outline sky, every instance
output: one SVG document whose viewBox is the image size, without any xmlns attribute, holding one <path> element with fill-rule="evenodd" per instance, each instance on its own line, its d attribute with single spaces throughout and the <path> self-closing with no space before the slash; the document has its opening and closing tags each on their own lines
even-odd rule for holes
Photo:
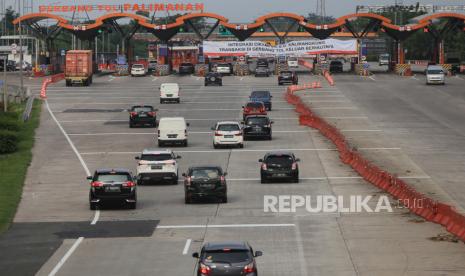
<svg viewBox="0 0 465 276">
<path fill-rule="evenodd" d="M 196 0 L 190 1 L 180 0 L 176 1 L 150 0 L 97 0 L 93 1 L 73 0 L 33 0 L 36 12 L 39 5 L 69 5 L 92 4 L 113 4 L 136 3 L 140 4 L 159 3 L 203 3 L 205 7 L 205 11 L 219 14 L 229 18 L 230 22 L 246 23 L 251 22 L 258 17 L 273 12 L 288 12 L 303 15 L 316 11 L 317 0 Z M 336 17 L 351 13 L 354 13 L 357 5 L 375 5 L 394 4 L 396 0 L 330 0 L 326 0 L 326 14 Z M 415 0 L 411 1 L 405 0 L 397 0 L 405 5 L 410 5 L 419 2 L 422 4 L 445 5 L 465 5 L 465 0 L 453 0 L 427 1 Z M 8 5 L 12 5 L 19 0 L 0 0 L 1 1 L 6 1 Z M 92 14 L 91 17 L 98 16 L 98 14 Z"/>
</svg>

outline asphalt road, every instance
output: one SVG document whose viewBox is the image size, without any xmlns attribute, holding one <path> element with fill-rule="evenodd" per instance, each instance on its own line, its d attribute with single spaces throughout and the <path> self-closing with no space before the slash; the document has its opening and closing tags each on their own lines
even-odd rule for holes
<svg viewBox="0 0 465 276">
<path fill-rule="evenodd" d="M 95 79 L 93 86 L 67 88 L 61 83 L 51 86 L 48 93 L 48 105 L 52 113 L 44 106 L 32 163 L 28 173 L 22 200 L 12 228 L 0 241 L 0 248 L 7 248 L 16 259 L 27 258 L 33 252 L 37 257 L 33 263 L 24 263 L 20 274 L 61 275 L 194 275 L 195 261 L 190 255 L 208 241 L 247 240 L 256 249 L 265 253 L 257 261 L 260 275 L 461 275 L 465 272 L 465 249 L 463 243 L 439 242 L 429 239 L 445 231 L 441 227 L 420 220 L 403 209 L 394 207 L 393 213 L 310 213 L 300 209 L 295 213 L 264 213 L 263 202 L 265 195 L 372 195 L 369 206 L 374 206 L 383 193 L 359 178 L 351 169 L 340 162 L 333 146 L 315 131 L 298 125 L 298 116 L 283 99 L 285 87 L 278 86 L 276 78 L 224 77 L 224 87 L 203 87 L 203 79 L 191 76 L 181 77 L 114 78 L 108 76 Z M 305 99 L 318 113 L 339 126 L 351 141 L 370 158 L 441 199 L 459 203 L 465 194 L 451 176 L 442 182 L 444 170 L 435 167 L 434 163 L 450 164 L 454 157 L 461 158 L 452 173 L 460 175 L 459 168 L 465 159 L 461 145 L 460 118 L 465 117 L 465 112 L 460 112 L 462 94 L 453 87 L 463 88 L 464 80 L 451 79 L 445 87 L 426 87 L 420 79 L 401 79 L 388 75 L 365 78 L 349 75 L 336 76 L 336 87 L 328 87 L 324 80 L 311 75 L 300 75 L 301 83 L 320 80 L 325 88 L 303 93 Z M 134 157 L 145 148 L 156 147 L 155 128 L 128 128 L 126 108 L 139 103 L 154 104 L 160 109 L 158 116 L 183 116 L 191 123 L 188 148 L 173 148 L 181 157 L 180 170 L 185 171 L 188 166 L 203 164 L 221 165 L 227 172 L 229 202 L 225 204 L 207 203 L 184 205 L 183 185 L 140 186 L 138 192 L 138 206 L 136 210 L 106 209 L 95 212 L 89 210 L 87 198 L 89 186 L 85 179 L 87 172 L 102 167 L 126 167 L 135 171 L 136 163 Z M 244 149 L 213 150 L 210 129 L 217 120 L 240 120 L 242 106 L 253 89 L 269 89 L 274 97 L 270 116 L 275 121 L 272 141 L 246 141 Z M 259 160 L 268 150 L 291 149 L 302 161 L 300 165 L 301 183 L 259 184 Z M 182 88 L 182 104 L 159 105 L 157 89 L 161 82 L 178 82 Z M 22 247 L 10 246 L 17 237 L 12 230 L 29 228 L 43 229 L 32 233 Z M 52 250 L 37 249 L 43 236 L 52 237 Z M 11 258 L 0 265 L 12 272 L 17 263 Z M 421 155 L 438 143 L 445 146 L 427 156 Z M 409 131 L 411 124 L 423 126 L 415 131 Z M 77 231 L 75 222 L 85 230 Z M 142 230 L 138 232 L 131 231 L 131 226 Z"/>
</svg>

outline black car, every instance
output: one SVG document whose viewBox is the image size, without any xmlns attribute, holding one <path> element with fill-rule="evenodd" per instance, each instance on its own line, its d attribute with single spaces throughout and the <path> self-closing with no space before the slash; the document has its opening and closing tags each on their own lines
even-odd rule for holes
<svg viewBox="0 0 465 276">
<path fill-rule="evenodd" d="M 288 179 L 295 183 L 299 183 L 299 172 L 298 163 L 301 159 L 296 158 L 293 153 L 289 152 L 270 152 L 265 155 L 263 159 L 258 159 L 261 164 L 260 174 L 261 176 L 261 183 L 266 183 L 271 180 L 276 179 Z"/>
<path fill-rule="evenodd" d="M 192 256 L 198 259 L 197 270 L 197 276 L 257 276 L 258 272 L 255 258 L 263 255 L 262 251 L 253 251 L 252 247 L 246 242 L 209 242 L 204 244 L 200 252 L 201 253 L 193 253 Z"/>
<path fill-rule="evenodd" d="M 329 69 L 331 73 L 342 73 L 343 71 L 343 63 L 341 61 L 337 60 L 334 60 L 330 62 L 330 64 Z"/>
<path fill-rule="evenodd" d="M 297 85 L 298 83 L 298 77 L 296 73 L 291 71 L 281 71 L 278 77 L 278 84 L 281 85 L 288 83 L 290 84 Z"/>
<path fill-rule="evenodd" d="M 97 169 L 93 176 L 88 176 L 87 179 L 91 181 L 90 184 L 89 201 L 91 210 L 95 210 L 99 206 L 105 203 L 116 202 L 124 203 L 128 205 L 130 209 L 135 209 L 137 201 L 136 188 L 135 180 L 131 172 L 125 169 Z"/>
<path fill-rule="evenodd" d="M 205 86 L 212 85 L 217 85 L 222 86 L 222 75 L 219 73 L 213 72 L 209 72 L 205 77 Z"/>
<path fill-rule="evenodd" d="M 193 64 L 191 63 L 181 63 L 179 66 L 179 74 L 194 74 L 195 70 L 195 68 Z"/>
<path fill-rule="evenodd" d="M 223 171 L 221 167 L 215 166 L 199 166 L 197 167 L 189 167 L 188 172 L 183 174 L 184 178 L 185 198 L 185 203 L 188 204 L 193 203 L 193 199 L 208 198 L 214 198 L 219 199 L 223 203 L 227 203 L 227 188 L 225 176 L 228 174 Z"/>
<path fill-rule="evenodd" d="M 261 77 L 259 76 L 269 77 L 270 75 L 270 71 L 269 73 L 268 67 L 257 67 L 255 71 L 255 77 Z"/>
<path fill-rule="evenodd" d="M 446 64 L 450 64 L 451 66 L 451 73 L 454 74 L 460 73 L 460 60 L 459 58 L 455 58 L 451 57 L 446 60 Z"/>
<path fill-rule="evenodd" d="M 130 108 L 129 113 L 129 127 L 132 128 L 137 125 L 148 125 L 152 127 L 156 127 L 157 122 L 156 119 L 156 115 L 157 109 L 154 109 L 153 106 L 147 105 L 137 105 Z"/>
<path fill-rule="evenodd" d="M 272 140 L 272 124 L 275 122 L 271 121 L 267 116 L 256 115 L 258 116 L 247 116 L 244 122 L 243 121 L 244 126 L 243 130 L 244 140 L 248 140 L 252 138 L 265 138 L 268 140 Z"/>
</svg>

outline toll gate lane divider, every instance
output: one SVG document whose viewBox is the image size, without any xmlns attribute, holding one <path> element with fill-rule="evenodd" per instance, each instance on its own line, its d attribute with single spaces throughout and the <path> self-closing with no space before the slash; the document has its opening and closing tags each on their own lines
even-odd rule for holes
<svg viewBox="0 0 465 276">
<path fill-rule="evenodd" d="M 47 98 L 46 94 L 48 85 L 51 83 L 55 83 L 65 78 L 64 73 L 59 73 L 61 74 L 56 74 L 43 80 L 42 86 L 41 88 L 40 97 L 41 99 L 45 99 Z"/>
<path fill-rule="evenodd" d="M 413 213 L 431 222 L 437 223 L 445 227 L 447 231 L 455 235 L 463 241 L 465 241 L 465 216 L 456 211 L 454 207 L 434 200 L 419 192 L 400 178 L 386 171 L 371 163 L 355 150 L 350 148 L 349 144 L 344 136 L 339 129 L 332 125 L 312 111 L 295 92 L 313 88 L 313 84 L 305 84 L 303 85 L 293 85 L 288 87 L 285 96 L 286 101 L 295 106 L 296 112 L 300 114 L 299 119 L 299 124 L 317 129 L 322 135 L 331 140 L 339 152 L 339 156 L 343 163 L 351 166 L 366 181 L 391 194 L 394 198 L 398 200 Z M 331 86 L 332 84 L 328 79 L 327 74 L 324 74 Z"/>
</svg>

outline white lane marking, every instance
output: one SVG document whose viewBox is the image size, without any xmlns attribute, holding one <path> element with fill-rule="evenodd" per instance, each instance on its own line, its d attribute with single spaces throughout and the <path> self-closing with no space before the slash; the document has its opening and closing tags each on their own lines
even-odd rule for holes
<svg viewBox="0 0 465 276">
<path fill-rule="evenodd" d="M 295 227 L 295 224 L 216 224 L 218 225 L 212 224 L 208 224 L 210 225 L 160 225 L 156 226 L 156 229 L 180 229 L 201 228 L 250 228 L 269 227 Z"/>
<path fill-rule="evenodd" d="M 371 76 L 368 78 L 374 81 L 376 81 L 376 79 Z"/>
<path fill-rule="evenodd" d="M 96 136 L 117 135 L 155 135 L 155 133 L 154 132 L 150 132 L 128 133 L 130 132 L 125 133 L 121 132 L 122 133 L 72 133 L 67 135 L 72 136 Z M 289 130 L 273 131 L 273 133 L 303 133 L 318 132 L 318 130 L 309 129 L 307 130 L 297 130 L 293 131 Z M 354 130 L 348 129 L 342 129 L 341 132 L 382 132 L 382 130 L 375 130 L 365 129 L 367 130 L 359 129 L 352 129 Z M 210 131 L 191 131 L 193 132 L 189 132 L 189 134 L 212 134 L 212 132 Z"/>
<path fill-rule="evenodd" d="M 411 77 L 411 79 L 418 80 L 420 80 L 414 76 L 417 76 L 415 75 Z"/>
<path fill-rule="evenodd" d="M 359 176 L 327 176 L 329 177 L 324 176 L 322 177 L 299 177 L 300 180 L 336 180 L 357 179 L 363 179 L 363 177 Z M 227 178 L 227 181 L 241 181 L 239 182 L 246 181 L 258 181 L 261 179 L 259 178 Z M 398 178 L 403 179 L 429 179 L 432 177 L 428 176 L 398 176 Z"/>
<path fill-rule="evenodd" d="M 71 247 L 61 259 L 55 266 L 52 271 L 47 275 L 51 276 L 54 276 L 61 268 L 67 260 L 77 248 L 84 239 L 83 237 L 79 237 L 73 244 Z"/>
<path fill-rule="evenodd" d="M 297 247 L 298 251 L 300 267 L 300 271 L 301 271 L 300 275 L 304 276 L 308 276 L 307 265 L 307 263 L 305 257 L 305 252 L 304 250 L 302 237 L 299 225 L 296 225 L 296 227 L 294 227 L 296 238 Z M 294 219 L 295 220 L 296 220 L 295 216 Z"/>
<path fill-rule="evenodd" d="M 455 78 L 462 80 L 465 80 L 465 79 L 464 79 L 457 75 L 455 75 Z"/>
<path fill-rule="evenodd" d="M 152 82 L 158 81 L 157 80 L 158 78 L 152 78 Z"/>
<path fill-rule="evenodd" d="M 243 79 L 243 77 L 241 77 L 240 80 L 241 82 Z"/>
<path fill-rule="evenodd" d="M 241 152 L 266 152 L 271 150 L 269 149 L 256 149 L 252 150 L 244 149 L 240 150 L 232 149 L 230 150 L 179 150 L 181 151 L 176 150 L 176 153 L 218 153 Z M 102 152 L 82 152 L 81 155 L 99 155 L 103 154 L 110 155 L 125 155 L 140 154 L 140 152 L 106 152 L 100 151 Z M 338 149 L 322 148 L 306 148 L 302 149 L 272 149 L 275 151 L 335 151 Z M 401 150 L 401 148 L 384 148 L 358 148 L 358 150 Z"/>
<path fill-rule="evenodd" d="M 192 240 L 193 239 L 188 239 L 187 238 L 186 243 L 183 250 L 182 254 L 185 255 L 187 254 L 191 244 Z"/>
<path fill-rule="evenodd" d="M 47 100 L 45 100 L 46 106 L 49 113 L 52 118 L 55 122 L 70 145 L 72 149 L 78 158 L 81 164 L 85 171 L 87 177 L 91 175 L 90 171 L 87 166 L 81 155 L 77 149 L 67 133 L 56 118 L 51 109 L 50 108 L 50 107 Z"/>
<path fill-rule="evenodd" d="M 94 217 L 91 223 L 89 224 L 94 225 L 97 223 L 100 216 L 100 210 L 96 210 L 95 213 Z"/>
</svg>

